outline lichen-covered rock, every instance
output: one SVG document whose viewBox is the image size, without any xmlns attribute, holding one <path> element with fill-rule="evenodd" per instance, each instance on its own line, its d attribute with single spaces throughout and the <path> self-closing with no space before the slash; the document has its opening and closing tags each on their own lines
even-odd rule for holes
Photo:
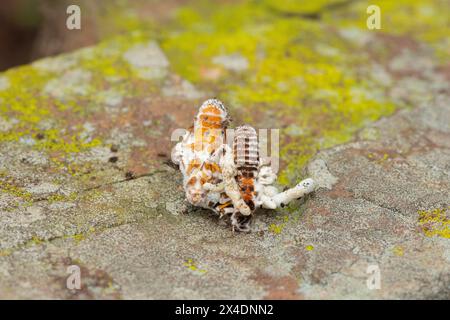
<svg viewBox="0 0 450 320">
<path fill-rule="evenodd" d="M 313 176 L 318 167 L 311 165 L 321 160 L 336 180 L 330 191 L 327 184 L 316 192 L 314 200 L 308 203 L 305 216 L 306 221 L 310 220 L 302 237 L 315 240 L 317 258 L 315 268 L 321 268 L 321 273 L 318 278 L 314 276 L 315 270 L 311 269 L 311 277 L 307 286 L 299 290 L 306 296 L 313 298 L 412 298 L 416 299 L 431 298 L 449 299 L 450 293 L 450 231 L 449 216 L 450 182 L 449 175 L 450 152 L 444 138 L 450 136 L 450 127 L 443 124 L 449 122 L 450 101 L 448 96 L 427 106 L 410 111 L 403 110 L 391 118 L 380 121 L 369 128 L 380 131 L 380 138 L 368 141 L 362 137 L 351 143 L 319 153 L 308 168 Z M 368 265 L 378 265 L 381 277 L 381 290 L 368 291 L 364 279 Z M 332 259 L 328 256 L 330 247 L 343 254 L 338 258 Z"/>
<path fill-rule="evenodd" d="M 205 3 L 177 8 L 173 18 L 150 26 L 127 20 L 134 29 L 140 25 L 142 30 L 115 36 L 93 46 L 6 71 L 0 77 L 0 298 L 436 298 L 449 296 L 449 175 L 449 70 L 445 51 L 448 41 L 440 0 L 415 4 L 405 1 L 381 1 L 384 19 L 382 31 L 370 31 L 365 28 L 365 2 L 333 1 L 301 6 L 292 1 L 281 7 L 276 1 L 223 3 L 212 6 Z M 321 188 L 303 204 L 297 203 L 273 213 L 264 212 L 258 215 L 251 234 L 232 234 L 222 220 L 185 204 L 180 174 L 167 163 L 172 145 L 171 132 L 189 126 L 201 100 L 213 96 L 221 97 L 233 110 L 236 125 L 246 121 L 257 128 L 281 128 L 281 185 L 299 181 L 306 173 L 317 179 Z M 82 271 L 82 290 L 66 289 L 67 266 L 78 265 Z M 368 265 L 377 265 L 381 273 L 381 290 L 369 290 L 366 284 Z"/>
</svg>

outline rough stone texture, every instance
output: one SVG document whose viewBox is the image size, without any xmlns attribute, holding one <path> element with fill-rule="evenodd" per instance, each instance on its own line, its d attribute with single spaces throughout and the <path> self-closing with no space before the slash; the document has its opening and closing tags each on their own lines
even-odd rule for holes
<svg viewBox="0 0 450 320">
<path fill-rule="evenodd" d="M 263 29 L 256 23 L 229 32 L 209 21 L 221 31 L 216 38 L 232 48 L 212 45 L 211 53 L 189 43 L 203 37 L 190 10 L 184 12 L 187 34 L 167 32 L 160 42 L 138 31 L 91 47 L 7 71 L 0 78 L 0 298 L 129 299 L 187 298 L 300 299 L 325 298 L 450 298 L 450 239 L 449 231 L 450 167 L 450 67 L 433 56 L 442 46 L 406 35 L 376 34 L 348 26 L 328 24 L 360 10 L 334 5 L 300 8 L 276 7 L 277 2 L 267 1 L 276 14 L 257 11 L 268 19 Z M 200 102 L 208 97 L 223 95 L 238 123 L 243 119 L 260 128 L 281 128 L 282 185 L 309 175 L 316 179 L 320 188 L 307 199 L 276 212 L 258 212 L 250 234 L 233 234 L 227 224 L 208 212 L 185 204 L 180 173 L 168 164 L 173 129 L 189 127 Z M 82 290 L 66 289 L 67 266 L 78 265 L 81 269 Z M 381 290 L 369 290 L 366 284 L 368 265 L 377 265 L 381 273 Z M 275 44 L 271 49 L 249 47 L 244 29 Z M 248 6 L 229 7 L 229 12 L 247 23 Z M 309 36 L 301 40 L 291 27 L 304 28 Z M 229 20 L 218 7 L 218 21 Z M 337 16 L 326 17 L 336 9 Z M 440 8 L 435 1 L 430 8 Z M 305 57 L 304 65 L 296 63 Z"/>
<path fill-rule="evenodd" d="M 321 152 L 309 166 L 309 173 L 324 185 L 316 192 L 314 199 L 308 203 L 304 218 L 310 222 L 305 225 L 302 236 L 317 243 L 315 262 L 319 265 L 310 266 L 310 282 L 307 287 L 299 290 L 307 296 L 315 298 L 395 298 L 450 298 L 450 244 L 448 236 L 448 203 L 450 196 L 450 138 L 449 116 L 450 106 L 448 97 L 439 97 L 436 103 L 410 111 L 402 110 L 389 119 L 384 119 L 367 128 L 379 132 L 379 138 L 372 140 L 358 139 L 354 142 Z M 364 282 L 367 265 L 378 265 L 381 271 L 382 288 L 378 291 L 368 292 Z M 420 212 L 424 212 L 429 216 L 435 208 L 443 208 L 442 218 L 421 223 Z M 428 237 L 427 231 L 447 229 L 447 235 L 437 232 L 442 236 Z M 328 171 L 318 170 L 313 164 L 322 160 Z M 329 176 L 337 177 L 331 190 L 327 189 Z M 320 268 L 320 276 L 314 275 L 318 270 L 313 268 Z M 336 258 L 330 260 L 330 254 Z"/>
</svg>

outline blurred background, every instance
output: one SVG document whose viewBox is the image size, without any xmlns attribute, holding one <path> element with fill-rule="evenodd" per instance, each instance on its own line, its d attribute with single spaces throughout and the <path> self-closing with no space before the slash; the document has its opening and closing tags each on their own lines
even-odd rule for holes
<svg viewBox="0 0 450 320">
<path fill-rule="evenodd" d="M 110 35 L 126 32 L 144 26 L 150 26 L 173 15 L 174 10 L 187 2 L 172 0 L 165 1 L 157 0 L 144 1 L 140 0 L 128 1 L 106 0 L 94 1 L 39 0 L 3 0 L 0 9 L 0 70 L 5 70 L 11 67 L 27 63 L 40 58 L 74 50 L 81 47 L 89 46 Z M 67 17 L 66 8 L 72 4 L 80 5 L 82 16 L 82 30 L 68 30 L 65 26 Z"/>
<path fill-rule="evenodd" d="M 194 11 L 211 13 L 223 10 L 242 10 L 242 3 L 255 7 L 255 24 L 261 9 L 275 16 L 283 16 L 287 18 L 300 18 L 312 20 L 322 19 L 330 12 L 336 12 L 340 7 L 345 11 L 352 6 L 351 15 L 346 15 L 348 25 L 352 22 L 364 28 L 365 18 L 365 7 L 372 3 L 366 1 L 350 0 L 326 0 L 306 1 L 290 0 L 284 1 L 264 0 L 260 1 L 228 0 L 205 1 L 201 0 L 105 0 L 92 1 L 80 0 L 76 1 L 60 0 L 3 0 L 0 9 L 0 70 L 27 63 L 36 59 L 69 51 L 93 44 L 111 35 L 123 33 L 138 29 L 157 30 L 164 29 L 170 22 L 182 18 L 179 14 L 181 10 L 188 8 Z M 415 33 L 419 38 L 431 31 L 436 35 L 428 35 L 428 40 L 441 43 L 435 45 L 449 49 L 449 0 L 402 1 L 384 0 L 373 2 L 383 7 L 384 32 L 391 33 Z M 67 15 L 65 11 L 70 4 L 80 5 L 82 12 L 82 30 L 68 30 L 64 28 Z M 337 23 L 342 22 L 342 17 L 333 16 Z M 355 8 L 363 10 L 357 16 Z M 229 20 L 230 25 L 234 22 Z M 360 20 L 356 21 L 359 15 Z M 388 27 L 389 22 L 393 23 Z"/>
</svg>

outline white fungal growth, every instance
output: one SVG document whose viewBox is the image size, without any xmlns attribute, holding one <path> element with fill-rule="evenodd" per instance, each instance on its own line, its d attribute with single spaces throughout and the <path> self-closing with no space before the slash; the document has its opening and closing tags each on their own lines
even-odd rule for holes
<svg viewBox="0 0 450 320">
<path fill-rule="evenodd" d="M 187 200 L 193 205 L 209 209 L 217 213 L 222 217 L 229 216 L 233 230 L 246 232 L 250 230 L 249 224 L 254 213 L 258 208 L 275 209 L 283 206 L 314 191 L 316 185 L 312 179 L 304 180 L 292 188 L 280 193 L 274 185 L 276 177 L 269 164 L 260 162 L 256 131 L 252 127 L 247 125 L 237 128 L 232 149 L 227 145 L 225 139 L 225 133 L 230 120 L 228 113 L 223 103 L 216 99 L 209 99 L 202 104 L 197 115 L 194 120 L 194 126 L 172 150 L 172 160 L 179 168 L 183 175 L 183 185 Z"/>
</svg>

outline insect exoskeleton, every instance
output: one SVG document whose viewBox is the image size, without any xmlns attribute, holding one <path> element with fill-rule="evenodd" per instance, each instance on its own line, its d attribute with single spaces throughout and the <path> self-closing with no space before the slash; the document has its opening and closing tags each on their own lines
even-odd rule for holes
<svg viewBox="0 0 450 320">
<path fill-rule="evenodd" d="M 210 193 L 202 187 L 206 183 L 214 183 L 221 178 L 221 168 L 215 160 L 211 159 L 211 155 L 222 145 L 225 138 L 225 131 L 229 121 L 228 113 L 222 102 L 216 99 L 208 99 L 200 107 L 197 115 L 194 120 L 194 126 L 185 145 L 187 152 L 184 152 L 185 156 L 185 188 L 188 200 L 193 204 L 201 206 L 217 199 L 211 195 L 213 199 L 209 199 Z"/>
<path fill-rule="evenodd" d="M 216 150 L 224 141 L 225 131 L 229 122 L 228 112 L 222 102 L 216 99 L 209 99 L 202 104 L 196 117 L 194 123 L 194 145 L 191 147 L 196 151 L 206 151 L 210 154 Z"/>
<path fill-rule="evenodd" d="M 237 174 L 236 179 L 240 189 L 241 197 L 252 211 L 255 210 L 255 201 L 256 197 L 255 186 L 255 178 L 257 174 L 260 160 L 259 157 L 258 140 L 256 130 L 252 127 L 248 125 L 244 125 L 236 128 L 233 144 L 234 161 L 237 169 Z"/>
</svg>

